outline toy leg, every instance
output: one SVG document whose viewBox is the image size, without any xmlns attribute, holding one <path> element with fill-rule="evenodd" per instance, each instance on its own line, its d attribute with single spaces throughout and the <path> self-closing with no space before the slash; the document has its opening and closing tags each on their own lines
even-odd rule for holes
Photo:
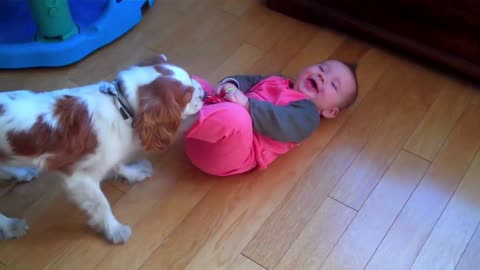
<svg viewBox="0 0 480 270">
<path fill-rule="evenodd" d="M 29 0 L 29 3 L 31 11 L 38 29 L 37 38 L 40 39 L 61 41 L 69 38 L 79 32 L 77 25 L 74 22 L 70 13 L 69 4 L 67 0 L 59 0 L 55 1 L 45 0 Z"/>
</svg>

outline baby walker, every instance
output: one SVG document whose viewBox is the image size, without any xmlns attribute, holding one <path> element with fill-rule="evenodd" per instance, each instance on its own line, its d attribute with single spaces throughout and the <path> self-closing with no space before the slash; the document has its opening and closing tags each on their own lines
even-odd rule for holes
<svg viewBox="0 0 480 270">
<path fill-rule="evenodd" d="M 150 7 L 154 4 L 154 0 L 0 0 L 0 68 L 54 67 L 68 65 L 80 60 L 99 48 L 115 40 L 133 28 L 142 18 L 142 8 L 146 6 Z"/>
</svg>

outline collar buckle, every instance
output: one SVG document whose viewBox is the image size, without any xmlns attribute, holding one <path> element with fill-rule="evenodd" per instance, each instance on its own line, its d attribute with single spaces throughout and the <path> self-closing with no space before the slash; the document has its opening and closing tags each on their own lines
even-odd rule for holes
<svg viewBox="0 0 480 270">
<path fill-rule="evenodd" d="M 130 106 L 129 106 L 128 102 L 119 86 L 118 81 L 115 80 L 111 83 L 102 83 L 99 90 L 103 93 L 111 96 L 114 97 L 117 106 L 121 115 L 124 120 L 129 120 L 130 118 L 131 124 L 132 125 L 133 125 L 134 113 Z"/>
</svg>

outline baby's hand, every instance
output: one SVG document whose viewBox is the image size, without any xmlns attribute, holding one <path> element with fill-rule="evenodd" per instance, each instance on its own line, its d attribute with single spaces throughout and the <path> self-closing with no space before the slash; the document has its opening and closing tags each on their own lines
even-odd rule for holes
<svg viewBox="0 0 480 270">
<path fill-rule="evenodd" d="M 220 96 L 224 95 L 227 91 L 235 90 L 239 90 L 238 89 L 233 83 L 230 83 L 226 82 L 228 83 L 218 84 L 215 90 L 215 95 Z"/>
<path fill-rule="evenodd" d="M 235 103 L 243 107 L 248 110 L 249 110 L 249 100 L 247 96 L 241 91 L 237 89 L 235 90 L 230 90 L 226 91 L 226 95 L 225 93 L 224 99 L 233 103 Z"/>
</svg>

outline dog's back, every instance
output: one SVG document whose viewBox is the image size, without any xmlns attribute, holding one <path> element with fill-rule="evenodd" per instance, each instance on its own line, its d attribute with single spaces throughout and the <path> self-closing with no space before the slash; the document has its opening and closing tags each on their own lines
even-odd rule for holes
<svg viewBox="0 0 480 270">
<path fill-rule="evenodd" d="M 0 93 L 0 162 L 6 164 L 32 166 L 54 170 L 66 171 L 71 170 L 76 161 L 94 152 L 98 144 L 96 133 L 92 126 L 92 112 L 82 96 L 89 89 L 76 88 L 48 92 L 14 91 Z"/>
</svg>

